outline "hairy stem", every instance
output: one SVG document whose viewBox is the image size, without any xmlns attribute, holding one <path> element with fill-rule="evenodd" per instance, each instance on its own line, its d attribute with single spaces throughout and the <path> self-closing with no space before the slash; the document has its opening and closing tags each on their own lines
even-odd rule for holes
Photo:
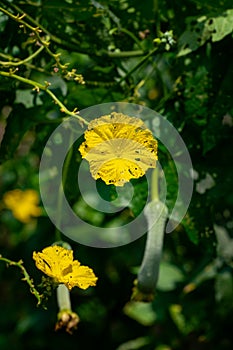
<svg viewBox="0 0 233 350">
<path fill-rule="evenodd" d="M 21 260 L 17 262 L 13 261 L 3 257 L 0 254 L 0 261 L 4 261 L 5 262 L 11 266 L 15 266 L 20 268 L 22 273 L 23 273 L 24 277 L 22 280 L 26 281 L 30 288 L 31 293 L 35 296 L 38 301 L 38 305 L 41 304 L 42 297 L 38 291 L 36 289 L 34 285 L 33 281 L 30 277 L 27 271 L 23 265 L 23 261 Z"/>
<path fill-rule="evenodd" d="M 37 91 L 42 90 L 46 92 L 54 101 L 60 108 L 60 110 L 66 114 L 75 118 L 79 121 L 81 125 L 86 124 L 84 125 L 88 125 L 88 122 L 83 118 L 77 114 L 76 110 L 72 111 L 68 110 L 65 105 L 61 102 L 53 92 L 48 88 L 49 84 L 45 82 L 45 86 L 37 82 L 20 76 L 14 73 L 10 72 L 8 72 L 0 71 L 0 75 L 14 79 L 18 80 L 24 83 L 34 86 L 35 90 Z"/>
</svg>

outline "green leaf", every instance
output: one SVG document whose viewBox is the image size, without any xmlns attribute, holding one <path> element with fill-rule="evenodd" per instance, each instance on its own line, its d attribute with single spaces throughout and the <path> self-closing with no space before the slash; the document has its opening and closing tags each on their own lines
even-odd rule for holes
<svg viewBox="0 0 233 350">
<path fill-rule="evenodd" d="M 126 304 L 123 310 L 126 315 L 135 320 L 139 323 L 145 326 L 149 326 L 153 325 L 156 319 L 156 314 L 154 310 L 153 309 L 152 303 L 150 303 L 130 301 L 130 302 Z"/>
<path fill-rule="evenodd" d="M 139 337 L 135 339 L 131 340 L 128 341 L 120 345 L 116 350 L 132 350 L 141 349 L 145 346 L 151 343 L 149 337 L 144 336 L 146 337 L 144 337 Z M 166 350 L 168 350 L 167 348 Z"/>
<path fill-rule="evenodd" d="M 16 90 L 16 96 L 15 103 L 19 104 L 23 104 L 26 108 L 30 108 L 34 106 L 35 104 L 35 99 L 36 97 L 36 104 L 38 105 L 42 105 L 43 103 L 41 100 L 39 94 L 37 97 L 37 95 L 35 96 L 35 92 L 34 92 L 30 89 L 20 89 Z"/>
<path fill-rule="evenodd" d="M 233 9 L 229 9 L 221 16 L 213 18 L 208 21 L 207 21 L 205 26 L 209 32 L 211 32 L 212 41 L 215 42 L 222 40 L 225 36 L 233 32 Z"/>
<path fill-rule="evenodd" d="M 189 17 L 188 20 L 187 30 L 181 35 L 178 41 L 178 46 L 179 50 L 178 57 L 186 55 L 196 50 L 206 42 L 210 37 L 211 33 L 206 30 L 204 33 L 205 23 L 206 17 L 202 17 L 195 19 L 193 17 Z M 195 21 L 195 24 L 193 24 L 193 21 Z"/>
<path fill-rule="evenodd" d="M 216 17 L 208 17 L 204 16 L 194 19 L 192 17 L 188 18 L 188 24 L 187 29 L 180 37 L 178 43 L 179 50 L 178 57 L 186 55 L 196 50 L 203 45 L 210 39 L 214 42 L 220 41 L 222 39 L 233 31 L 233 9 L 230 9 L 221 15 Z M 196 21 L 193 25 L 193 23 L 196 19 Z"/>
<path fill-rule="evenodd" d="M 230 263 L 232 261 L 233 257 L 233 240 L 230 236 L 225 228 L 221 226 L 219 226 L 215 224 L 214 226 L 214 230 L 216 235 L 217 241 L 217 251 L 218 255 L 222 260 L 223 258 L 226 263 Z"/>
<path fill-rule="evenodd" d="M 215 287 L 215 296 L 216 300 L 219 304 L 219 309 L 221 313 L 225 314 L 233 309 L 233 279 L 231 271 L 226 270 L 220 273 L 216 276 Z"/>
<path fill-rule="evenodd" d="M 36 122 L 31 117 L 33 114 L 33 109 L 29 110 L 27 110 L 23 104 L 15 105 L 7 120 L 7 124 L 1 145 L 0 152 L 0 161 L 5 161 L 11 158 L 14 154 L 20 142 L 26 131 L 30 129 Z"/>
<path fill-rule="evenodd" d="M 184 276 L 180 269 L 175 266 L 171 264 L 166 262 L 162 262 L 160 265 L 159 277 L 157 285 L 157 289 L 163 291 L 170 291 L 176 288 L 176 284 L 183 281 L 184 277 Z"/>
</svg>

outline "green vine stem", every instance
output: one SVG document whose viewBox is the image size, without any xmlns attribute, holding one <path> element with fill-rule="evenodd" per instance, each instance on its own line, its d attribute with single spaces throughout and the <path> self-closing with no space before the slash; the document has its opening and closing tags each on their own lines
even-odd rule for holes
<svg viewBox="0 0 233 350">
<path fill-rule="evenodd" d="M 0 6 L 0 11 L 6 14 L 7 16 L 20 23 L 22 27 L 30 29 L 30 30 L 34 35 L 36 40 L 44 47 L 47 52 L 55 61 L 58 67 L 63 70 L 66 70 L 68 64 L 62 65 L 59 58 L 60 54 L 56 54 L 52 52 L 49 48 L 50 41 L 50 37 L 48 35 L 45 39 L 40 36 L 41 31 L 43 30 L 39 27 L 40 26 L 34 27 L 22 19 L 26 17 L 26 14 L 24 13 L 21 15 L 17 14 L 16 16 L 12 14 L 12 13 L 1 7 Z"/>
<path fill-rule="evenodd" d="M 60 108 L 61 112 L 62 112 L 75 118 L 80 122 L 81 126 L 83 126 L 83 124 L 88 125 L 88 123 L 85 119 L 78 115 L 77 108 L 72 111 L 68 110 L 66 107 L 56 96 L 48 87 L 50 86 L 50 83 L 46 82 L 45 81 L 45 85 L 43 85 L 37 82 L 20 76 L 10 71 L 8 72 L 0 71 L 0 75 L 10 78 L 18 80 L 26 84 L 28 84 L 34 86 L 34 91 L 35 89 L 38 93 L 41 90 L 46 92 L 54 101 Z"/>
<path fill-rule="evenodd" d="M 35 52 L 37 53 L 34 57 L 34 53 L 26 58 L 22 60 L 20 58 L 16 58 L 8 54 L 5 54 L 0 52 L 0 57 L 1 57 L 6 60 L 4 61 L 0 61 L 0 66 L 4 67 L 16 66 L 16 67 L 22 64 L 28 67 L 29 68 L 48 75 L 52 75 L 56 72 L 52 72 L 45 69 L 41 67 L 35 65 L 31 63 L 28 62 L 38 54 L 38 50 Z M 45 48 L 41 46 L 40 49 L 41 50 L 40 52 Z M 13 65 L 11 64 L 14 63 Z"/>
<path fill-rule="evenodd" d="M 8 67 L 11 66 L 17 66 L 22 65 L 27 63 L 38 55 L 39 55 L 42 50 L 44 50 L 44 46 L 41 46 L 39 49 L 32 54 L 26 58 L 22 60 L 13 61 L 9 60 L 11 61 L 0 61 L 0 65 Z"/>
<path fill-rule="evenodd" d="M 117 27 L 113 28 L 112 28 L 110 32 L 112 34 L 119 31 L 124 33 L 128 35 L 137 45 L 139 48 L 139 49 L 143 51 L 143 49 L 140 41 L 133 33 L 128 30 L 124 28 L 120 28 L 120 29 Z"/>
<path fill-rule="evenodd" d="M 33 279 L 31 278 L 30 277 L 27 271 L 23 265 L 23 261 L 21 260 L 17 262 L 11 260 L 3 257 L 0 254 L 0 261 L 4 261 L 5 262 L 10 266 L 14 266 L 19 267 L 24 276 L 22 279 L 24 281 L 29 285 L 31 293 L 35 296 L 38 302 L 37 305 L 40 305 L 42 301 L 42 296 L 37 290 L 34 285 Z"/>
<path fill-rule="evenodd" d="M 129 58 L 136 57 L 145 56 L 145 51 L 141 50 L 135 50 L 131 51 L 116 51 L 110 52 L 112 51 L 106 52 L 106 55 L 110 57 L 111 58 Z"/>
<path fill-rule="evenodd" d="M 65 73 L 67 78 L 71 77 L 83 84 L 83 81 L 81 75 L 76 74 L 74 69 L 70 72 L 67 71 L 67 64 L 63 65 L 60 61 L 59 54 L 55 54 L 49 49 L 50 39 L 48 35 L 45 39 L 40 36 L 40 34 L 42 31 L 39 26 L 35 27 L 32 26 L 23 20 L 26 14 L 17 15 L 13 15 L 12 13 L 1 7 L 0 6 L 0 11 L 4 13 L 8 16 L 14 20 L 18 22 L 23 26 L 31 30 L 35 37 L 35 41 L 37 40 L 41 46 L 37 51 L 23 60 L 19 60 L 15 62 L 11 61 L 0 61 L 0 63 L 3 67 L 16 66 L 27 63 L 35 57 L 44 49 L 45 49 L 50 56 L 55 60 L 57 66 Z M 60 108 L 60 110 L 66 114 L 75 118 L 80 122 L 81 126 L 89 124 L 83 117 L 79 116 L 76 108 L 72 111 L 68 110 L 66 107 L 49 88 L 50 84 L 51 83 L 45 82 L 45 85 L 29 79 L 23 77 L 19 75 L 15 74 L 18 70 L 18 66 L 14 70 L 10 69 L 8 72 L 4 71 L 0 71 L 0 75 L 20 81 L 27 84 L 32 85 L 37 92 L 41 90 L 45 91 L 53 100 Z"/>
<path fill-rule="evenodd" d="M 68 79 L 72 78 L 81 84 L 85 84 L 84 80 L 82 75 L 76 73 L 76 69 L 68 70 L 69 63 L 62 64 L 60 58 L 61 53 L 54 53 L 49 49 L 51 37 L 48 32 L 43 30 L 40 24 L 34 21 L 33 21 L 38 26 L 34 27 L 28 23 L 24 19 L 25 17 L 32 20 L 32 18 L 26 14 L 17 7 L 13 6 L 14 9 L 19 9 L 20 11 L 16 16 L 4 8 L 0 7 L 0 11 L 6 14 L 7 16 L 20 23 L 20 27 L 29 29 L 31 31 L 29 43 L 35 43 L 40 46 L 43 46 L 49 56 L 50 55 L 54 60 L 56 68 L 60 69 L 65 78 Z M 40 36 L 43 31 L 47 35 Z"/>
</svg>

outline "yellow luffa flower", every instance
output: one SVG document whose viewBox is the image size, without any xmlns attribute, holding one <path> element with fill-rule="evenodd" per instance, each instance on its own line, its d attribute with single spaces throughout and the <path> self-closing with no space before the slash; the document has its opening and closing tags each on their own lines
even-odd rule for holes
<svg viewBox="0 0 233 350">
<path fill-rule="evenodd" d="M 157 157 L 157 142 L 154 138 L 152 133 L 145 125 L 142 120 L 134 117 L 130 117 L 121 113 L 114 112 L 109 115 L 105 115 L 90 122 L 84 135 L 86 139 L 79 148 L 81 155 L 89 162 L 91 173 L 94 179 L 100 178 L 107 184 L 113 184 L 116 186 L 122 186 L 132 178 L 138 178 L 144 175 L 148 168 L 155 168 Z"/>
<path fill-rule="evenodd" d="M 40 207 L 38 207 L 39 202 L 39 198 L 38 194 L 35 190 L 31 190 L 31 189 L 23 191 L 19 189 L 16 189 L 5 193 L 3 197 L 3 201 L 6 207 L 12 211 L 14 217 L 20 221 L 24 223 L 29 223 L 32 219 L 32 217 L 36 217 L 40 216 L 42 212 Z"/>
<path fill-rule="evenodd" d="M 70 290 L 76 286 L 82 289 L 86 289 L 90 286 L 95 286 L 97 279 L 92 269 L 87 266 L 82 266 L 78 260 L 73 260 L 73 251 L 60 246 L 54 245 L 55 246 L 50 246 L 43 249 L 42 252 L 33 252 L 33 258 L 35 261 L 36 267 L 50 277 L 52 277 L 57 283 L 64 284 Z"/>
</svg>

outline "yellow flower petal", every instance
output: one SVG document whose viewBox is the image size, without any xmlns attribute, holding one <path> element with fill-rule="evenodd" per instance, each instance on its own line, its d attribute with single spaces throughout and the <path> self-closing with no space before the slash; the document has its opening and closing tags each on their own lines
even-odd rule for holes
<svg viewBox="0 0 233 350">
<path fill-rule="evenodd" d="M 72 270 L 65 276 L 64 277 L 64 283 L 70 291 L 74 286 L 76 286 L 82 289 L 86 289 L 90 286 L 95 286 L 96 284 L 97 278 L 94 273 L 92 269 L 87 266 L 81 266 L 81 264 L 76 260 L 75 259 L 72 265 Z"/>
<path fill-rule="evenodd" d="M 64 248 L 59 246 L 50 246 L 43 249 L 42 252 L 33 252 L 33 259 L 35 260 L 36 266 L 39 269 L 47 275 L 55 279 L 59 282 L 71 269 L 73 261 L 73 251 Z"/>
<path fill-rule="evenodd" d="M 90 286 L 95 286 L 97 279 L 92 269 L 86 266 L 82 266 L 79 261 L 73 259 L 73 251 L 55 245 L 43 249 L 42 252 L 33 252 L 33 258 L 35 261 L 36 267 L 50 277 L 51 277 L 58 283 L 65 284 L 69 290 L 76 286 L 82 289 L 86 289 Z"/>
<path fill-rule="evenodd" d="M 29 223 L 32 219 L 32 217 L 37 217 L 41 215 L 41 208 L 38 207 L 39 201 L 39 197 L 36 191 L 32 190 L 27 190 L 23 191 L 18 189 L 7 192 L 3 195 L 3 201 L 6 207 L 12 211 L 14 217 L 20 221 L 24 223 Z"/>
<path fill-rule="evenodd" d="M 154 138 L 152 133 L 140 119 L 113 112 L 109 115 L 103 116 L 90 122 L 88 129 L 85 133 L 85 140 L 79 148 L 79 150 L 83 158 L 87 159 L 90 164 L 90 170 L 94 179 L 100 178 L 107 184 L 113 184 L 116 186 L 122 186 L 132 178 L 138 178 L 144 175 L 148 168 L 155 168 L 157 157 L 157 142 Z"/>
</svg>

